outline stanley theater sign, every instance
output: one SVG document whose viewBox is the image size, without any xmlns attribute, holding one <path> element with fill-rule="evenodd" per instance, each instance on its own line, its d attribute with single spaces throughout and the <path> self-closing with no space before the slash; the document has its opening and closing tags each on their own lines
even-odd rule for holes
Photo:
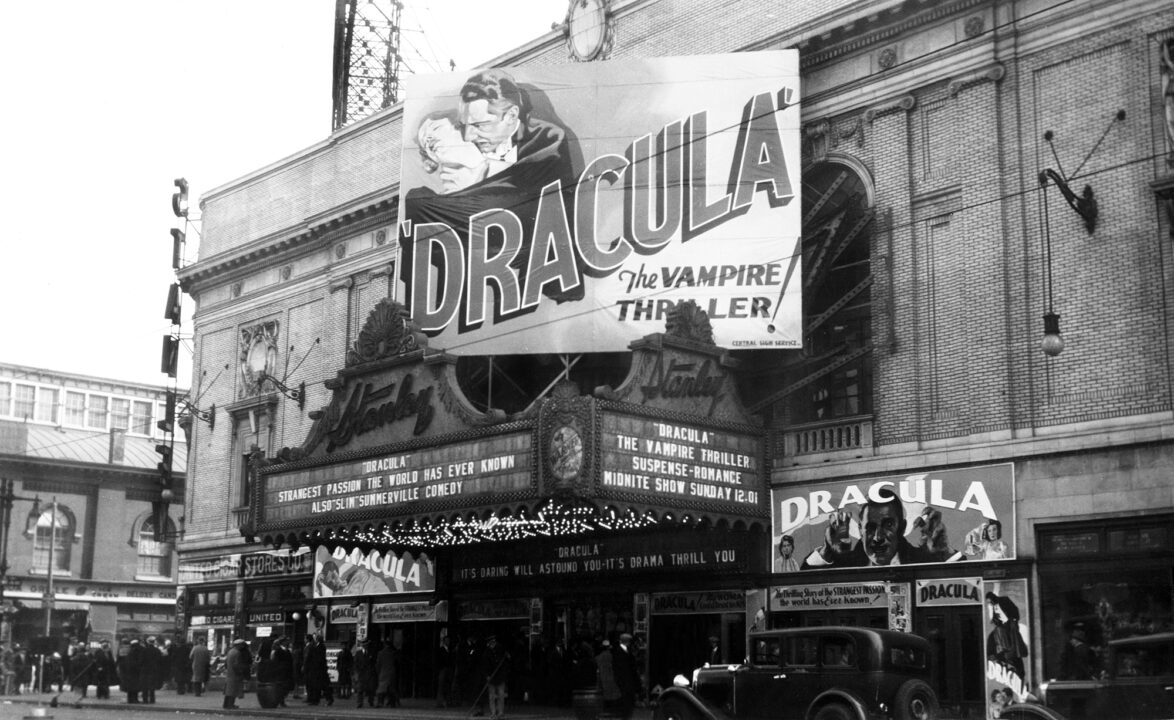
<svg viewBox="0 0 1174 720">
<path fill-rule="evenodd" d="M 372 528 L 434 528 L 436 545 L 474 541 L 460 536 L 462 518 L 534 523 L 552 501 L 634 516 L 682 516 L 765 526 L 768 515 L 763 430 L 744 409 L 733 386 L 728 353 L 711 342 L 687 337 L 706 317 L 688 302 L 679 304 L 670 327 L 683 328 L 632 342 L 632 365 L 627 379 L 616 388 L 604 387 L 587 396 L 569 384 L 558 385 L 547 398 L 515 416 L 476 410 L 459 389 L 453 356 L 431 348 L 399 304 L 385 299 L 371 313 L 342 370 L 328 385 L 334 392 L 330 406 L 310 416 L 316 421 L 303 445 L 254 463 L 252 515 L 242 533 L 271 545 L 406 543 L 395 533 L 372 537 Z M 416 544 L 430 544 L 417 533 L 411 537 Z"/>
</svg>

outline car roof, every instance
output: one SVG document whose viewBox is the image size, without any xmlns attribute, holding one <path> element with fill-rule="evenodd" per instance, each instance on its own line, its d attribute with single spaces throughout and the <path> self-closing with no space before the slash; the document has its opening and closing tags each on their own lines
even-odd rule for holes
<svg viewBox="0 0 1174 720">
<path fill-rule="evenodd" d="M 1117 647 L 1123 645 L 1135 645 L 1164 644 L 1174 642 L 1174 632 L 1165 632 L 1147 635 L 1141 635 L 1124 638 L 1115 639 L 1108 642 L 1109 647 Z"/>
<path fill-rule="evenodd" d="M 750 638 L 777 636 L 781 634 L 790 635 L 822 635 L 832 633 L 848 634 L 867 639 L 873 642 L 882 641 L 889 644 L 903 644 L 909 642 L 927 642 L 919 635 L 884 629 L 868 628 L 852 626 L 817 626 L 798 628 L 780 628 L 769 630 L 751 631 Z"/>
</svg>

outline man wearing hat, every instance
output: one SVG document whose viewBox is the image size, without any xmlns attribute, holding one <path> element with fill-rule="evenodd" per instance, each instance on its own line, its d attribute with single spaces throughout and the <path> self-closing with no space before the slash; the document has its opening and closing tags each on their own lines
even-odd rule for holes
<svg viewBox="0 0 1174 720">
<path fill-rule="evenodd" d="M 619 644 L 613 648 L 613 671 L 620 690 L 620 698 L 618 708 L 620 717 L 624 720 L 631 718 L 634 710 L 636 697 L 642 684 L 634 655 L 631 648 L 633 637 L 628 633 L 622 633 L 619 637 Z"/>
<path fill-rule="evenodd" d="M 127 694 L 127 704 L 139 704 L 139 689 L 141 669 L 143 658 L 141 645 L 139 640 L 136 638 L 131 640 L 125 648 L 120 648 L 118 666 L 120 687 Z"/>
<path fill-rule="evenodd" d="M 502 720 L 505 715 L 505 704 L 507 685 L 509 679 L 510 661 L 509 653 L 498 644 L 496 636 L 490 635 L 486 641 L 486 646 L 482 654 L 479 668 L 481 676 L 485 680 L 490 713 L 490 720 Z"/>
<path fill-rule="evenodd" d="M 252 658 L 246 641 L 239 637 L 234 639 L 231 647 L 226 656 L 224 697 L 223 704 L 224 709 L 236 709 L 236 699 L 244 697 L 244 685 L 250 674 Z"/>
</svg>

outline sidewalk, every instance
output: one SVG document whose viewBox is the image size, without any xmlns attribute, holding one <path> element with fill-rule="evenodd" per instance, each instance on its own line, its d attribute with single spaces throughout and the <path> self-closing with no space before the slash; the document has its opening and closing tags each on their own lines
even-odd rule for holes
<svg viewBox="0 0 1174 720">
<path fill-rule="evenodd" d="M 0 705 L 50 706 L 55 697 L 59 707 L 77 707 L 128 712 L 185 712 L 189 713 L 290 718 L 301 720 L 369 720 L 373 718 L 421 720 L 473 720 L 469 707 L 437 708 L 433 699 L 403 699 L 401 708 L 357 708 L 355 699 L 335 700 L 333 705 L 308 706 L 303 699 L 287 698 L 288 707 L 268 709 L 260 707 L 255 694 L 247 693 L 244 698 L 238 698 L 236 710 L 222 709 L 223 693 L 206 693 L 199 697 L 190 694 L 180 695 L 168 690 L 158 691 L 156 704 L 126 704 L 124 695 L 112 689 L 109 701 L 95 699 L 92 685 L 88 697 L 79 699 L 77 692 L 71 690 L 60 693 L 29 693 L 0 696 Z M 505 720 L 575 720 L 574 708 L 507 704 Z M 651 720 L 651 709 L 637 708 L 632 720 Z M 0 710 L 0 716 L 7 716 Z"/>
</svg>

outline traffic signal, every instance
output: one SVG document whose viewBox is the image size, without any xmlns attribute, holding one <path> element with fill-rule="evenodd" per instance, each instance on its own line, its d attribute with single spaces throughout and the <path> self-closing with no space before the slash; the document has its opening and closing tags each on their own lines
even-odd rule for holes
<svg viewBox="0 0 1174 720">
<path fill-rule="evenodd" d="M 164 318 L 171 321 L 173 325 L 177 325 L 181 324 L 181 290 L 178 283 L 172 283 L 169 288 L 166 308 Z"/>
<path fill-rule="evenodd" d="M 153 525 L 153 538 L 155 542 L 164 542 L 167 538 L 166 530 L 167 526 L 168 516 L 169 501 L 160 499 L 152 502 Z"/>
<path fill-rule="evenodd" d="M 162 489 L 170 489 L 172 478 L 173 449 L 171 445 L 164 443 L 155 445 L 155 449 L 161 458 L 157 466 L 160 478 L 160 484 Z"/>
<path fill-rule="evenodd" d="M 157 428 L 164 433 L 173 433 L 174 429 L 175 413 L 177 401 L 177 396 L 176 391 L 169 388 L 166 392 L 166 396 L 163 419 L 157 421 Z"/>
<path fill-rule="evenodd" d="M 161 360 L 161 371 L 172 378 L 176 378 L 177 374 L 177 370 L 179 346 L 179 339 L 170 335 L 164 335 L 163 340 Z"/>
<path fill-rule="evenodd" d="M 186 234 L 181 230 L 173 227 L 170 231 L 173 240 L 172 263 L 172 267 L 177 270 L 181 268 L 182 252 L 182 248 L 186 240 Z"/>
<path fill-rule="evenodd" d="M 188 182 L 183 178 L 178 178 L 174 180 L 174 184 L 178 191 L 172 195 L 172 207 L 175 217 L 188 218 Z"/>
</svg>

